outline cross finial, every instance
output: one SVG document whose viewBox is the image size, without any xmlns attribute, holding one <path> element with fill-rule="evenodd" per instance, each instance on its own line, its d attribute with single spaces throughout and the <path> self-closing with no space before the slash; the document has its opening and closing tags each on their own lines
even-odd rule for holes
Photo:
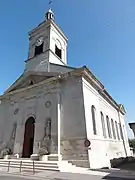
<svg viewBox="0 0 135 180">
<path fill-rule="evenodd" d="M 49 19 L 54 20 L 55 15 L 54 14 L 51 9 L 50 7 L 49 9 L 45 15 L 46 19 L 47 20 L 51 20 Z M 51 5 L 53 0 L 49 0 L 48 4 Z"/>
</svg>

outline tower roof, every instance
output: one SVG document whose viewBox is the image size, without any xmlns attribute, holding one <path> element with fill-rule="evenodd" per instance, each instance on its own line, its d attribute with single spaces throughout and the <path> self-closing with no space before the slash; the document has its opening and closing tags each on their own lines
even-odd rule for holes
<svg viewBox="0 0 135 180">
<path fill-rule="evenodd" d="M 50 19 L 54 20 L 55 16 L 55 15 L 51 9 L 51 7 L 46 13 L 45 15 L 46 19 L 46 20 L 50 20 Z"/>
</svg>

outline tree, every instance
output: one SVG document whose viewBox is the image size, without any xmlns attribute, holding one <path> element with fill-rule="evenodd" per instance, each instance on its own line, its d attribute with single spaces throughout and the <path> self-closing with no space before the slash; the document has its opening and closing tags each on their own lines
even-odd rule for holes
<svg viewBox="0 0 135 180">
<path fill-rule="evenodd" d="M 133 148 L 133 151 L 135 151 L 135 139 L 129 139 L 129 146 Z"/>
</svg>

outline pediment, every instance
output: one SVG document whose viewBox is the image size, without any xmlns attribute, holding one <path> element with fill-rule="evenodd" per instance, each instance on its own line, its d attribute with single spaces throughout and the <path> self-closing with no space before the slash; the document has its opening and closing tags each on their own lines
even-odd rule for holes
<svg viewBox="0 0 135 180">
<path fill-rule="evenodd" d="M 29 72 L 24 74 L 23 74 L 16 80 L 14 84 L 10 86 L 4 94 L 9 93 L 9 92 L 17 90 L 23 88 L 30 86 L 31 86 L 40 82 L 44 81 L 44 80 L 55 76 L 59 73 L 53 73 L 49 72 L 43 73 L 45 72 L 41 73 L 43 72 L 38 73 L 34 72 Z"/>
<path fill-rule="evenodd" d="M 122 114 L 126 114 L 126 112 L 125 107 L 121 104 L 119 104 L 120 110 L 124 113 Z"/>
</svg>

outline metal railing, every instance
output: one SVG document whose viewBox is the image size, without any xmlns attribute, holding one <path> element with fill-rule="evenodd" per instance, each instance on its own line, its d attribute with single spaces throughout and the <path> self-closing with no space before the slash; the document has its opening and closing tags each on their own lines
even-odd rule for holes
<svg viewBox="0 0 135 180">
<path fill-rule="evenodd" d="M 23 168 L 24 169 L 32 170 L 33 174 L 35 174 L 35 162 L 34 161 L 30 162 L 20 161 L 16 162 L 18 161 L 2 161 L 4 162 L 0 162 L 0 167 L 7 167 L 7 172 L 10 172 L 10 168 L 17 168 L 15 169 L 19 168 L 19 172 L 21 173 Z"/>
</svg>

